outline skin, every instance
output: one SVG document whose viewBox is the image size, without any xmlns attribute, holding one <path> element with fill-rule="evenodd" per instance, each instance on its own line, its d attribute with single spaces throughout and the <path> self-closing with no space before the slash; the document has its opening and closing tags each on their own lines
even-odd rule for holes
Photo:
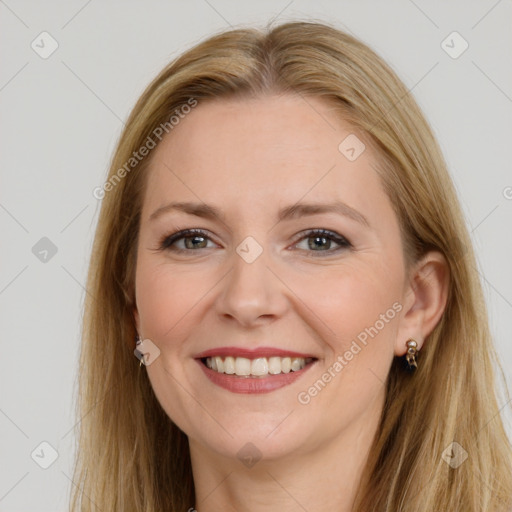
<svg viewBox="0 0 512 512">
<path fill-rule="evenodd" d="M 166 413 L 189 437 L 196 496 L 197 511 L 295 511 L 302 507 L 310 512 L 329 510 L 349 511 L 384 404 L 385 381 L 394 357 L 405 355 L 407 339 L 415 338 L 420 346 L 442 316 L 447 294 L 447 269 L 442 255 L 432 251 L 406 272 L 398 221 L 374 167 L 378 161 L 368 148 L 352 163 L 337 149 L 341 141 L 354 130 L 336 116 L 330 105 L 317 98 L 304 99 L 292 95 L 240 100 L 218 100 L 200 103 L 154 150 L 142 210 L 136 274 L 136 326 L 142 338 L 151 340 L 160 350 L 160 356 L 146 367 L 154 392 Z M 267 346 L 313 354 L 318 360 L 302 377 L 290 385 L 266 394 L 236 394 L 210 383 L 193 357 L 204 350 L 224 346 L 251 347 Z M 371 326 L 397 302 L 402 309 L 365 345 L 306 405 L 298 401 L 298 394 L 308 390 L 347 351 L 360 333 Z M 323 213 L 277 222 L 277 210 L 300 201 L 323 204 L 341 200 L 366 218 L 370 227 L 337 213 Z M 172 201 L 204 202 L 222 209 L 224 220 L 207 219 L 173 210 L 149 221 L 151 213 Z M 187 254 L 158 249 L 161 238 L 188 227 L 202 229 L 210 237 L 186 246 L 183 238 L 174 244 Z M 247 236 L 252 236 L 264 250 L 250 265 L 234 250 Z M 352 243 L 348 249 L 328 240 L 315 246 L 315 236 L 303 232 L 316 228 L 333 231 Z M 244 465 L 236 454 L 249 442 L 257 448 L 245 448 L 260 461 L 250 468 Z"/>
</svg>

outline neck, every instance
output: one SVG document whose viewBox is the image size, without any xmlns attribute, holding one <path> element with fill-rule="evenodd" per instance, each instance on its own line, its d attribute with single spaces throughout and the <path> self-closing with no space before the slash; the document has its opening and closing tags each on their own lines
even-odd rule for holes
<svg viewBox="0 0 512 512">
<path fill-rule="evenodd" d="M 381 407 L 375 407 L 328 441 L 312 445 L 308 451 L 302 449 L 277 460 L 260 460 L 250 468 L 244 466 L 238 459 L 225 458 L 189 440 L 196 497 L 195 509 L 199 512 L 214 512 L 221 510 L 226 512 L 248 510 L 252 512 L 295 512 L 300 509 L 315 512 L 330 510 L 350 512 L 380 417 Z"/>
</svg>

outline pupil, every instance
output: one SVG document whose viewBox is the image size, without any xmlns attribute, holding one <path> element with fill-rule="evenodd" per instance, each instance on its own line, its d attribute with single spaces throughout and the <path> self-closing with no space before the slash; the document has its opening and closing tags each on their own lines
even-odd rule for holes
<svg viewBox="0 0 512 512">
<path fill-rule="evenodd" d="M 201 240 L 204 242 L 204 237 L 200 236 L 194 236 L 185 239 L 185 245 L 189 248 L 199 247 L 199 245 L 201 242 L 198 244 L 194 243 L 194 241 Z"/>
<path fill-rule="evenodd" d="M 328 241 L 325 237 L 321 237 L 317 236 L 318 237 L 314 237 L 314 247 L 322 247 L 322 243 L 325 245 Z M 320 243 L 316 243 L 319 241 L 321 241 Z"/>
</svg>

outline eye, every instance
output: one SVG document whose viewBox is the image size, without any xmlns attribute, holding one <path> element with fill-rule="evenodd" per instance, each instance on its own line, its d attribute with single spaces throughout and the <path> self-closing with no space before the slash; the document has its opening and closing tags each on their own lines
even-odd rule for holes
<svg viewBox="0 0 512 512">
<path fill-rule="evenodd" d="M 308 252 L 332 254 L 341 250 L 351 248 L 352 244 L 344 237 L 334 232 L 323 229 L 316 229 L 301 233 L 303 236 L 293 245 L 300 249 Z M 181 230 L 170 235 L 166 235 L 160 240 L 158 249 L 172 251 L 178 253 L 190 252 L 195 250 L 213 248 L 208 246 L 209 241 L 213 243 L 210 237 L 206 231 L 199 229 L 188 229 Z M 298 247 L 302 243 L 307 242 L 305 248 Z M 339 247 L 331 248 L 333 243 Z"/>
<path fill-rule="evenodd" d="M 331 254 L 346 249 L 351 248 L 352 244 L 344 237 L 334 232 L 323 229 L 315 229 L 306 232 L 303 237 L 299 239 L 299 242 L 306 242 L 306 247 L 300 248 L 300 250 L 305 250 L 311 252 Z M 333 249 L 331 247 L 333 242 L 339 246 Z M 294 244 L 297 246 L 301 244 Z"/>
<path fill-rule="evenodd" d="M 211 239 L 205 231 L 198 229 L 186 229 L 173 234 L 164 236 L 160 241 L 159 246 L 159 250 L 170 250 L 174 252 L 188 252 L 192 250 L 208 248 L 206 243 Z M 182 247 L 178 247 L 179 243 L 183 241 Z"/>
</svg>

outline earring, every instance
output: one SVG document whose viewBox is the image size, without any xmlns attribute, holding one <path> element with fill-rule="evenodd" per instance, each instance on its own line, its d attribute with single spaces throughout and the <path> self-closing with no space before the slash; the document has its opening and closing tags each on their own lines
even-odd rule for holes
<svg viewBox="0 0 512 512">
<path fill-rule="evenodd" d="M 410 372 L 414 372 L 417 368 L 416 355 L 418 353 L 417 346 L 417 341 L 411 339 L 406 342 L 407 348 L 405 369 Z"/>
<path fill-rule="evenodd" d="M 140 361 L 139 363 L 139 367 L 142 367 L 144 358 L 144 354 L 141 352 L 136 348 L 135 350 L 136 354 L 140 354 L 140 358 L 139 356 L 136 357 L 138 357 Z M 137 334 L 135 338 L 136 346 L 137 347 L 142 344 L 142 341 L 139 335 Z"/>
</svg>

